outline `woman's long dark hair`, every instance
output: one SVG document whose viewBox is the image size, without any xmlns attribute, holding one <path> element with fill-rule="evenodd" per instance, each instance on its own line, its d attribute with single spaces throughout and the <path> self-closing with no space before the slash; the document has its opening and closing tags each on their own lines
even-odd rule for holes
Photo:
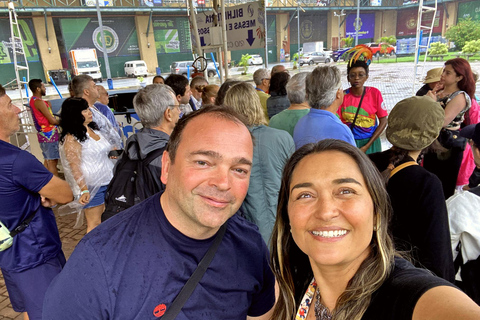
<svg viewBox="0 0 480 320">
<path fill-rule="evenodd" d="M 387 193 L 383 182 L 378 171 L 366 155 L 357 148 L 343 141 L 331 139 L 326 139 L 314 144 L 308 144 L 298 149 L 286 163 L 283 173 L 277 211 L 277 215 L 271 239 L 271 266 L 277 280 L 280 290 L 280 294 L 276 303 L 272 319 L 279 320 L 289 320 L 295 318 L 295 313 L 308 286 L 313 277 L 313 273 L 308 256 L 300 250 L 292 238 L 288 213 L 288 205 L 290 193 L 290 186 L 293 173 L 298 163 L 308 155 L 321 153 L 327 151 L 338 151 L 350 156 L 357 164 L 365 180 L 367 188 L 374 204 L 374 219 L 376 226 L 370 246 L 372 252 L 363 262 L 354 277 L 350 280 L 344 293 L 338 298 L 333 320 L 356 320 L 361 318 L 368 307 L 373 293 L 383 284 L 393 268 L 395 251 L 388 229 L 391 211 Z"/>
<path fill-rule="evenodd" d="M 88 102 L 82 98 L 67 98 L 63 103 L 61 108 L 60 117 L 60 121 L 59 125 L 61 129 L 60 140 L 63 143 L 66 135 L 69 134 L 73 135 L 78 141 L 82 142 L 87 139 L 87 130 L 84 125 L 85 119 L 81 112 L 89 107 Z M 87 125 L 91 128 L 95 130 L 99 130 L 98 125 L 92 121 Z"/>
<path fill-rule="evenodd" d="M 270 85 L 269 89 L 270 93 L 275 93 L 278 95 L 287 95 L 287 93 L 286 86 L 290 78 L 290 75 L 286 72 L 276 72 L 271 78 Z"/>
</svg>

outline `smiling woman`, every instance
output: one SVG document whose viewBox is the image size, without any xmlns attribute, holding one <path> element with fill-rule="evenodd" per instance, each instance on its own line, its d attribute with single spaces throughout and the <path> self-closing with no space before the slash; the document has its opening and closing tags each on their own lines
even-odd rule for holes
<svg viewBox="0 0 480 320">
<path fill-rule="evenodd" d="M 271 263 L 280 288 L 280 294 L 275 307 L 273 319 L 342 320 L 379 319 L 412 320 L 423 319 L 448 319 L 461 314 L 461 319 L 476 319 L 480 314 L 480 308 L 465 295 L 446 281 L 436 277 L 424 270 L 416 268 L 404 259 L 396 256 L 388 230 L 390 211 L 387 194 L 381 177 L 364 153 L 344 141 L 327 139 L 314 144 L 308 144 L 297 150 L 286 164 L 283 174 L 276 221 L 272 237 Z"/>
</svg>

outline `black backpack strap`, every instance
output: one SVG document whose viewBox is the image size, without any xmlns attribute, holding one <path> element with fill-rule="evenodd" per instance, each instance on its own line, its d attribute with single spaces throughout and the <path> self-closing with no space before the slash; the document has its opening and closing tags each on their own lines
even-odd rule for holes
<svg viewBox="0 0 480 320">
<path fill-rule="evenodd" d="M 37 209 L 18 225 L 15 229 L 10 232 L 10 236 L 13 237 L 18 234 L 24 231 L 29 225 L 29 224 L 34 217 L 36 213 Z"/>
<path fill-rule="evenodd" d="M 226 230 L 228 221 L 219 229 L 219 230 L 211 246 L 207 252 L 198 265 L 196 269 L 192 275 L 186 283 L 178 295 L 169 307 L 161 319 L 164 320 L 171 320 L 175 319 L 178 314 L 181 310 L 183 306 L 193 292 L 199 281 L 200 281 L 214 257 L 215 254 L 222 240 Z"/>
<path fill-rule="evenodd" d="M 161 157 L 164 151 L 165 151 L 165 147 L 162 147 L 162 148 L 154 150 L 147 154 L 146 158 L 142 160 L 143 165 L 148 165 L 154 160 L 159 157 Z"/>
</svg>

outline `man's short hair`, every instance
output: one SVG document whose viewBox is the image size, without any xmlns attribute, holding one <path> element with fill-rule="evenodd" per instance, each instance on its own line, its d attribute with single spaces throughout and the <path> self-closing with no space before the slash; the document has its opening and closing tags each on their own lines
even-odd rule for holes
<svg viewBox="0 0 480 320">
<path fill-rule="evenodd" d="M 175 96 L 180 95 L 180 96 L 184 96 L 186 91 L 186 88 L 189 84 L 188 80 L 185 76 L 181 75 L 171 74 L 165 81 L 165 85 L 167 85 L 171 87 L 175 93 Z"/>
<path fill-rule="evenodd" d="M 217 118 L 227 120 L 238 123 L 239 125 L 243 125 L 248 128 L 246 119 L 231 108 L 223 106 L 209 105 L 203 107 L 200 109 L 183 116 L 178 122 L 173 131 L 168 142 L 166 150 L 169 154 L 169 157 L 172 163 L 174 163 L 177 150 L 181 140 L 183 131 L 191 120 L 197 117 L 202 115 L 207 114 L 217 117 Z M 206 126 L 215 126 L 215 123 L 205 123 Z M 232 143 L 236 143 L 233 140 Z"/>
<path fill-rule="evenodd" d="M 163 76 L 159 75 L 155 75 L 157 76 L 154 76 L 153 80 L 152 78 L 152 83 L 155 83 L 155 80 L 159 78 L 163 80 L 163 82 L 165 82 L 165 78 L 164 80 Z"/>
<path fill-rule="evenodd" d="M 291 104 L 300 104 L 306 101 L 306 78 L 309 72 L 301 72 L 294 75 L 289 81 L 286 86 L 287 94 L 289 100 Z"/>
<path fill-rule="evenodd" d="M 33 94 L 34 93 L 35 93 L 37 88 L 41 88 L 42 82 L 42 80 L 40 79 L 31 79 L 28 84 L 29 87 Z"/>
<path fill-rule="evenodd" d="M 338 89 L 342 87 L 340 70 L 335 66 L 318 66 L 306 78 L 306 94 L 308 102 L 311 108 L 318 109 L 325 109 L 332 105 L 335 100 Z"/>
<path fill-rule="evenodd" d="M 253 79 L 255 83 L 257 86 L 262 84 L 262 80 L 265 79 L 270 79 L 270 71 L 269 73 L 268 69 L 262 68 L 257 70 L 256 70 L 253 75 Z"/>
<path fill-rule="evenodd" d="M 161 84 L 151 84 L 140 90 L 135 96 L 133 100 L 133 103 L 135 111 L 139 117 L 143 126 L 147 128 L 151 128 L 159 126 L 163 120 L 165 110 L 170 107 L 174 107 L 177 102 L 174 91 L 169 86 Z"/>
<path fill-rule="evenodd" d="M 275 65 L 272 69 L 271 74 L 273 75 L 274 73 L 281 72 L 277 69 L 281 69 L 283 68 L 282 72 L 283 71 L 287 70 L 286 69 L 284 65 Z"/>
<path fill-rule="evenodd" d="M 196 86 L 199 85 L 208 85 L 208 81 L 205 77 L 201 76 L 196 76 L 191 80 L 190 85 L 191 89 L 196 89 Z"/>
<path fill-rule="evenodd" d="M 3 97 L 6 93 L 6 91 L 2 85 L 0 83 L 0 97 Z"/>
<path fill-rule="evenodd" d="M 86 90 L 90 86 L 90 81 L 94 81 L 92 77 L 87 75 L 77 75 L 72 79 L 71 83 L 72 91 L 74 92 L 75 96 L 80 98 L 83 96 L 85 88 Z"/>
</svg>

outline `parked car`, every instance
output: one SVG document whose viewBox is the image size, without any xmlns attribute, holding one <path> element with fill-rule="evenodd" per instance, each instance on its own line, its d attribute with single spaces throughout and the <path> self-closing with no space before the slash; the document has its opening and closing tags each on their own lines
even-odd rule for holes
<svg viewBox="0 0 480 320">
<path fill-rule="evenodd" d="M 344 60 L 345 61 L 349 59 L 347 58 L 345 53 L 346 51 L 352 48 L 353 47 L 348 47 L 344 48 L 338 49 L 334 51 L 333 50 L 332 56 L 331 54 L 332 60 L 336 62 L 340 60 Z"/>
<path fill-rule="evenodd" d="M 207 71 L 208 77 L 213 77 L 218 74 L 217 73 L 215 66 L 213 62 L 209 62 L 207 65 Z M 219 66 L 219 64 L 218 62 L 215 63 L 218 69 Z"/>
<path fill-rule="evenodd" d="M 145 61 L 141 60 L 136 60 L 132 61 L 129 61 L 125 62 L 124 67 L 125 76 L 130 77 L 136 77 L 140 76 L 147 77 L 148 75 L 147 65 L 146 65 Z"/>
<path fill-rule="evenodd" d="M 327 63 L 331 62 L 331 58 L 329 54 L 325 52 L 312 52 L 310 53 L 305 53 L 300 57 L 299 61 L 300 67 L 304 64 L 308 64 L 310 65 L 317 64 L 321 62 Z"/>
<path fill-rule="evenodd" d="M 260 54 L 255 54 L 250 56 L 252 57 L 249 59 L 248 60 L 248 64 L 251 65 L 262 65 L 263 63 L 263 59 Z"/>
<path fill-rule="evenodd" d="M 171 64 L 170 71 L 171 74 L 180 74 L 186 76 L 187 76 L 188 72 L 188 69 L 190 69 L 190 73 L 193 73 L 194 71 L 192 64 L 193 66 L 193 61 L 181 61 L 177 62 L 174 62 Z"/>
<path fill-rule="evenodd" d="M 376 57 L 381 57 L 379 56 L 383 54 L 390 55 L 395 54 L 395 47 L 386 43 L 366 43 L 367 46 L 372 50 L 372 54 Z M 385 46 L 386 47 L 385 49 L 381 46 Z"/>
</svg>

